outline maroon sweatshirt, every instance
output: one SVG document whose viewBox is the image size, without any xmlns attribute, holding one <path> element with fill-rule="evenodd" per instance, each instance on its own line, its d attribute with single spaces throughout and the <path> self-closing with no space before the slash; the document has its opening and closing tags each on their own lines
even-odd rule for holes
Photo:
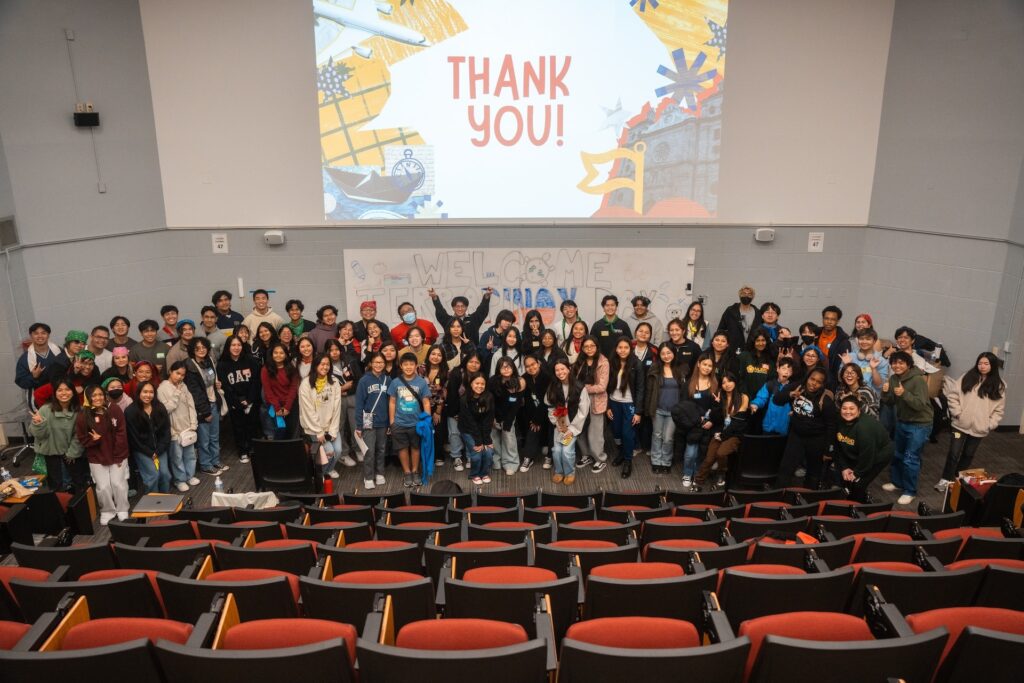
<svg viewBox="0 0 1024 683">
<path fill-rule="evenodd" d="M 119 464 L 128 458 L 129 452 L 124 413 L 117 405 L 108 405 L 106 414 L 90 418 L 88 409 L 81 410 L 76 421 L 76 436 L 84 448 L 85 455 L 90 463 L 108 466 Z M 102 436 L 99 441 L 93 441 L 89 431 L 94 431 Z"/>
</svg>

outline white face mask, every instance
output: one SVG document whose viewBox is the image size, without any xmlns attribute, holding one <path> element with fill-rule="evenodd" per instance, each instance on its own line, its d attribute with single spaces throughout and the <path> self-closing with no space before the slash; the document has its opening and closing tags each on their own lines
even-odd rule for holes
<svg viewBox="0 0 1024 683">
<path fill-rule="evenodd" d="M 402 318 L 403 322 L 407 324 L 407 325 L 411 325 L 415 323 L 417 318 L 415 312 L 411 311 L 403 315 Z"/>
</svg>

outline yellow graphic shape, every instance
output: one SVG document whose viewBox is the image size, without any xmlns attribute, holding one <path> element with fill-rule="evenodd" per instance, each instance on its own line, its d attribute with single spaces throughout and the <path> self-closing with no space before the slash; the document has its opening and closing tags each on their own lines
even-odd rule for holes
<svg viewBox="0 0 1024 683">
<path fill-rule="evenodd" d="M 581 152 L 581 158 L 587 174 L 576 187 L 585 193 L 601 195 L 619 189 L 629 189 L 633 191 L 633 209 L 638 215 L 642 215 L 644 178 L 644 155 L 646 148 L 646 143 L 639 142 L 632 149 L 626 148 L 617 148 L 601 153 Z M 623 177 L 611 178 L 597 185 L 590 184 L 600 174 L 595 165 L 613 162 L 622 158 L 632 163 L 634 172 L 633 178 Z"/>
</svg>

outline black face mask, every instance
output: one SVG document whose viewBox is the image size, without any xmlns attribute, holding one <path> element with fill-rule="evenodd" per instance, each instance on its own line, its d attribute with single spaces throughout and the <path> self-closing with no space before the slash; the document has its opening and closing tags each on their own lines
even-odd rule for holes
<svg viewBox="0 0 1024 683">
<path fill-rule="evenodd" d="M 123 395 L 124 391 L 119 389 L 117 390 L 110 390 L 108 393 L 109 398 L 114 401 L 118 401 Z"/>
<path fill-rule="evenodd" d="M 810 345 L 814 343 L 815 337 L 812 335 L 801 335 L 801 339 L 805 345 Z"/>
<path fill-rule="evenodd" d="M 744 297 L 740 297 L 740 303 L 744 305 L 750 305 L 752 301 L 752 297 L 746 296 L 742 296 Z"/>
</svg>

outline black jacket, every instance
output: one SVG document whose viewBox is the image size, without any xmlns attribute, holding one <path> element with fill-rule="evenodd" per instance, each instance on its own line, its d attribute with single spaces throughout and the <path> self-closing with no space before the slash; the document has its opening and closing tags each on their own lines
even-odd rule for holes
<svg viewBox="0 0 1024 683">
<path fill-rule="evenodd" d="M 600 351 L 604 355 L 609 358 L 614 352 L 614 348 L 619 336 L 623 336 L 628 339 L 632 339 L 632 333 L 628 323 L 617 317 L 613 322 L 608 322 L 604 315 L 591 326 L 590 334 L 597 339 Z"/>
<path fill-rule="evenodd" d="M 433 301 L 435 316 L 442 329 L 446 331 L 452 320 L 458 319 L 463 327 L 463 334 L 474 346 L 479 343 L 480 329 L 487 317 L 490 307 L 490 294 L 484 294 L 476 310 L 471 313 L 458 317 L 446 311 L 438 296 Z"/>
<path fill-rule="evenodd" d="M 153 454 L 164 455 L 168 452 L 171 440 L 170 421 L 166 410 L 159 402 L 154 401 L 152 414 L 148 416 L 137 402 L 131 403 L 125 412 L 125 424 L 129 446 L 132 452 L 140 452 L 148 456 Z"/>
<path fill-rule="evenodd" d="M 510 392 L 499 376 L 495 375 L 488 381 L 488 390 L 493 397 L 494 411 L 494 420 L 500 424 L 503 431 L 508 431 L 512 429 L 517 415 L 524 405 L 525 392 L 520 390 Z"/>
<path fill-rule="evenodd" d="M 790 432 L 802 437 L 822 436 L 827 439 L 827 443 L 831 444 L 836 435 L 838 413 L 831 392 L 822 389 L 817 396 L 803 395 L 797 398 L 792 397 L 792 392 L 799 386 L 791 382 L 776 394 L 772 399 L 775 404 L 780 406 L 788 404 L 792 406 L 790 422 Z"/>
<path fill-rule="evenodd" d="M 549 424 L 545 399 L 552 378 L 549 371 L 542 367 L 538 375 L 534 376 L 527 374 L 523 377 L 526 383 L 526 388 L 524 394 L 524 404 L 519 417 L 524 427 L 534 424 L 544 426 Z"/>
<path fill-rule="evenodd" d="M 361 342 L 365 342 L 367 338 L 366 322 L 361 318 L 353 322 L 354 332 L 354 337 Z M 390 328 L 382 322 L 376 319 L 373 320 L 379 325 L 381 332 L 381 339 L 386 341 L 391 339 Z"/>
<path fill-rule="evenodd" d="M 459 399 L 458 427 L 461 434 L 470 436 L 476 445 L 492 445 L 491 432 L 494 421 L 494 399 L 489 392 L 485 392 L 480 398 L 475 400 L 467 393 Z"/>
<path fill-rule="evenodd" d="M 226 353 L 221 356 L 217 366 L 217 373 L 230 408 L 243 409 L 242 401 L 246 401 L 250 405 L 258 405 L 260 400 L 260 369 L 255 360 L 249 356 L 243 353 L 236 362 L 232 358 Z"/>
<path fill-rule="evenodd" d="M 220 397 L 218 392 L 214 392 L 215 401 L 211 403 L 208 396 L 204 380 L 194 361 L 190 358 L 186 363 L 187 372 L 185 378 L 185 384 L 192 396 L 195 404 L 198 420 L 202 422 L 215 411 L 219 411 Z"/>
<path fill-rule="evenodd" d="M 706 430 L 702 428 L 703 420 L 701 409 L 692 399 L 684 398 L 671 411 L 673 420 L 679 434 L 684 436 L 686 444 L 698 443 L 709 438 L 712 430 Z"/>
<path fill-rule="evenodd" d="M 737 302 L 729 306 L 723 313 L 718 329 L 727 331 L 729 338 L 730 347 L 734 349 L 743 347 L 746 339 L 741 321 L 740 307 L 741 303 Z M 748 329 L 754 330 L 761 326 L 762 322 L 761 314 L 756 305 L 753 309 L 754 313 Z"/>
<path fill-rule="evenodd" d="M 627 370 L 631 375 L 629 382 L 631 386 L 631 396 L 636 415 L 644 415 L 645 398 L 646 368 L 632 355 L 629 357 L 636 362 L 631 362 L 630 366 Z M 609 368 L 609 380 L 607 389 L 609 400 L 613 400 L 613 395 L 620 395 L 620 391 L 617 386 L 613 386 L 617 380 L 617 372 Z"/>
<path fill-rule="evenodd" d="M 673 365 L 687 367 L 684 375 L 688 380 L 696 366 L 697 360 L 702 352 L 701 348 L 694 342 L 690 340 L 684 340 L 682 344 L 677 345 L 671 341 L 666 342 L 672 347 L 675 354 L 675 358 Z"/>
</svg>

